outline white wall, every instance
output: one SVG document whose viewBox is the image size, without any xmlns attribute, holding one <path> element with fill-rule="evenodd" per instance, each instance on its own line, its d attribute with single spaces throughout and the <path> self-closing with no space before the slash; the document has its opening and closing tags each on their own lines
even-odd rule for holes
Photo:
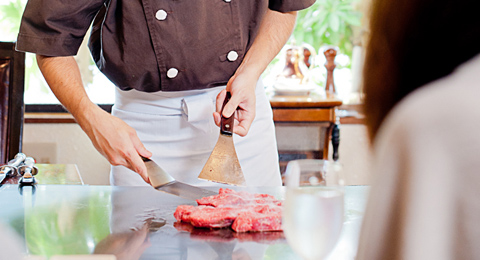
<svg viewBox="0 0 480 260">
<path fill-rule="evenodd" d="M 108 185 L 110 166 L 108 162 L 93 146 L 87 136 L 77 124 L 38 124 L 25 124 L 24 133 L 24 145 L 23 150 L 27 155 L 35 158 L 39 163 L 76 164 L 85 183 L 93 185 Z M 339 160 L 342 164 L 348 185 L 363 185 L 369 183 L 370 175 L 368 170 L 370 157 L 365 125 L 340 125 L 340 135 Z M 285 149 L 290 150 L 295 149 L 304 150 L 319 149 L 321 139 L 318 127 L 278 126 L 276 131 L 279 149 Z M 330 147 L 330 154 L 333 149 Z"/>
<path fill-rule="evenodd" d="M 370 184 L 371 178 L 370 164 L 371 164 L 372 157 L 368 139 L 366 126 L 361 124 L 345 124 L 340 126 L 339 162 L 343 165 L 343 171 L 346 177 L 346 185 L 366 185 Z M 331 158 L 332 148 L 330 143 L 329 158 Z"/>
<path fill-rule="evenodd" d="M 25 124 L 24 128 L 23 143 L 23 152 L 29 156 L 34 157 L 38 163 L 71 164 L 76 164 L 85 184 L 109 185 L 109 176 L 110 166 L 108 162 L 94 147 L 88 137 L 77 124 L 34 124 Z"/>
</svg>

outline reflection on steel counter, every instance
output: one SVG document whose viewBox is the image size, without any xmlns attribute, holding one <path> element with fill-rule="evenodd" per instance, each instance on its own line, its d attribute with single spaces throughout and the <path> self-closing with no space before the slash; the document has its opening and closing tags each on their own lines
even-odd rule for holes
<svg viewBox="0 0 480 260">
<path fill-rule="evenodd" d="M 247 235 L 230 240 L 221 237 L 223 233 L 233 232 L 227 229 L 226 230 L 210 233 L 210 239 L 203 240 L 199 233 L 208 231 L 206 230 L 193 230 L 193 234 L 178 229 L 173 213 L 178 205 L 195 205 L 194 201 L 188 200 L 175 196 L 154 190 L 148 187 L 116 187 L 112 195 L 111 234 L 122 234 L 122 236 L 140 236 L 139 232 L 148 219 L 158 220 L 165 219 L 166 224 L 158 228 L 148 227 L 148 242 L 152 245 L 141 249 L 144 250 L 140 258 L 141 259 L 229 259 L 235 254 L 239 254 L 248 259 L 262 259 L 269 244 L 259 243 L 253 240 L 258 237 Z M 280 243 L 287 244 L 283 238 L 275 239 L 272 235 L 271 240 L 271 244 Z M 219 241 L 211 241 L 214 234 L 220 235 Z M 266 239 L 259 235 L 258 239 Z M 248 239 L 249 243 L 242 243 Z M 227 234 L 226 237 L 231 236 Z"/>
<path fill-rule="evenodd" d="M 121 233 L 114 233 L 109 235 L 104 239 L 97 244 L 94 250 L 94 254 L 106 254 L 115 255 L 112 259 L 123 260 L 138 260 L 145 250 L 147 248 L 151 246 L 151 244 L 148 235 L 149 227 L 149 223 L 145 222 L 145 224 L 139 229 Z"/>
<path fill-rule="evenodd" d="M 190 234 L 190 238 L 197 240 L 220 242 L 227 242 L 232 241 L 236 239 L 240 242 L 253 242 L 265 244 L 272 244 L 285 239 L 284 232 L 234 232 L 232 229 L 228 228 L 213 229 L 197 228 L 192 225 L 188 223 L 178 221 L 174 223 L 174 227 L 181 232 L 187 232 Z"/>
<path fill-rule="evenodd" d="M 139 251 L 144 250 L 139 259 L 193 259 L 197 260 L 226 259 L 299 259 L 289 247 L 281 232 L 254 232 L 234 234 L 230 229 L 206 230 L 194 229 L 188 226 L 179 226 L 173 215 L 178 205 L 194 204 L 196 202 L 154 190 L 150 187 L 141 187 L 63 185 L 42 185 L 39 181 L 35 195 L 28 191 L 32 187 L 25 187 L 23 195 L 19 194 L 17 185 L 1 185 L 0 190 L 0 210 L 0 218 L 2 222 L 10 227 L 21 237 L 21 241 L 29 255 L 42 256 L 47 259 L 54 255 L 86 255 L 102 249 L 100 243 L 111 241 L 135 241 Z M 345 188 L 345 215 L 343 233 L 330 259 L 354 259 L 367 195 L 368 187 L 350 186 Z M 246 191 L 250 193 L 265 193 L 283 199 L 285 187 L 236 187 L 235 191 Z M 215 191 L 218 187 L 203 187 Z M 134 240 L 121 240 L 128 237 Z"/>
</svg>

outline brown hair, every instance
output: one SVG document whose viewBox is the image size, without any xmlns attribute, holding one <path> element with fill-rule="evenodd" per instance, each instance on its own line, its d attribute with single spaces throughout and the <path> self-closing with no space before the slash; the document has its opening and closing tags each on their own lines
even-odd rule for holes
<svg viewBox="0 0 480 260">
<path fill-rule="evenodd" d="M 459 65 L 471 58 L 480 52 L 480 1 L 476 0 L 373 0 L 370 21 L 370 34 L 367 46 L 363 77 L 363 85 L 365 94 L 364 107 L 370 140 L 373 141 L 384 119 L 394 106 L 409 93 L 429 82 L 433 81 L 449 74 Z"/>
</svg>

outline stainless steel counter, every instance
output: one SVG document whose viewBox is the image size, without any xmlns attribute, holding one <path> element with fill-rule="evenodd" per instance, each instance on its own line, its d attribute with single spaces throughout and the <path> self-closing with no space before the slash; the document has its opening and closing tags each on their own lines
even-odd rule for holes
<svg viewBox="0 0 480 260">
<path fill-rule="evenodd" d="M 184 199 L 145 187 L 80 186 L 74 185 L 38 185 L 33 194 L 30 187 L 24 188 L 21 195 L 17 185 L 2 185 L 0 189 L 0 222 L 13 228 L 25 244 L 28 254 L 44 256 L 100 253 L 107 254 L 116 254 L 118 259 L 276 259 L 301 259 L 288 246 L 282 232 L 247 233 L 239 234 L 227 229 L 216 230 L 194 229 L 190 226 L 176 223 L 173 214 L 177 206 L 181 204 L 197 205 L 194 201 Z M 346 186 L 344 226 L 341 237 L 329 259 L 353 259 L 357 248 L 359 231 L 368 191 L 366 186 Z M 241 188 L 251 192 L 267 193 L 283 199 L 284 187 Z M 212 191 L 217 188 L 209 187 Z"/>
</svg>

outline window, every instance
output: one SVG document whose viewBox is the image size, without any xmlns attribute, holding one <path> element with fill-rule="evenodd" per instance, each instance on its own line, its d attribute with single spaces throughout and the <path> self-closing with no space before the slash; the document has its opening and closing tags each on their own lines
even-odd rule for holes
<svg viewBox="0 0 480 260">
<path fill-rule="evenodd" d="M 315 51 L 313 58 L 313 67 L 310 72 L 315 83 L 323 88 L 325 84 L 326 70 L 324 66 L 326 60 L 322 50 L 326 46 L 335 46 L 339 48 L 335 60 L 337 66 L 334 72 L 334 76 L 337 94 L 340 99 L 345 103 L 353 102 L 354 103 L 359 102 L 359 85 L 362 60 L 362 34 L 366 31 L 362 27 L 362 11 L 370 0 L 318 0 L 309 8 L 298 12 L 297 23 L 290 42 L 293 42 L 298 45 L 306 45 Z"/>
<path fill-rule="evenodd" d="M 85 40 L 82 44 L 75 59 L 76 59 L 82 74 L 82 79 L 87 93 L 92 101 L 98 104 L 112 104 L 114 100 L 114 85 L 98 70 L 91 57 Z M 26 68 L 25 85 L 25 103 L 27 106 L 27 111 L 37 111 L 39 108 L 28 108 L 29 105 L 59 105 L 57 106 L 43 106 L 49 110 L 54 110 L 61 109 L 60 103 L 51 91 L 44 79 L 37 65 L 35 58 L 35 54 L 27 53 L 25 64 Z M 0 6 L 0 37 L 0 41 L 15 41 L 19 30 L 20 22 L 27 0 L 5 0 Z"/>
</svg>

